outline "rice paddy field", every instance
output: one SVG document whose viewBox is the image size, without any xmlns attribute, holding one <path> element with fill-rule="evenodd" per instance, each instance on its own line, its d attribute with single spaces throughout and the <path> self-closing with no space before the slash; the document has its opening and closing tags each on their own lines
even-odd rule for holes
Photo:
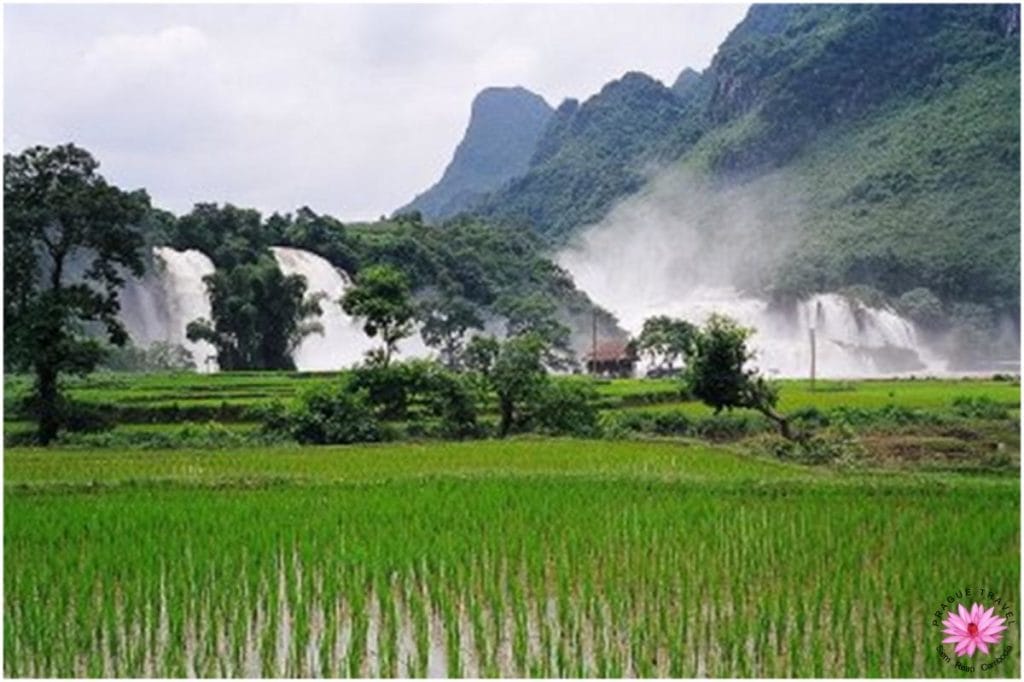
<svg viewBox="0 0 1024 682">
<path fill-rule="evenodd" d="M 809 467 L 754 454 L 739 445 L 678 440 L 628 441 L 524 438 L 499 441 L 392 443 L 358 446 L 141 449 L 82 447 L 8 447 L 4 453 L 4 674 L 10 676 L 207 676 L 848 677 L 1020 677 L 1019 626 L 1013 621 L 991 655 L 959 660 L 976 669 L 966 673 L 937 652 L 944 635 L 932 622 L 948 594 L 983 588 L 1017 611 L 1020 598 L 1020 471 L 970 472 Z M 951 396 L 974 392 L 1019 407 L 1019 387 L 1004 382 L 918 382 L 819 385 L 813 394 L 796 381 L 783 387 L 784 405 L 846 399 L 866 407 L 892 404 L 947 410 Z M 181 403 L 193 392 L 215 401 L 252 400 L 248 377 L 200 377 L 194 390 L 174 377 L 153 377 L 132 388 L 82 386 L 78 391 L 108 391 L 96 401 L 122 401 L 127 391 Z M 672 381 L 600 385 L 609 410 L 651 409 L 634 397 L 676 391 Z M 263 376 L 259 380 L 287 395 L 291 381 Z"/>
</svg>

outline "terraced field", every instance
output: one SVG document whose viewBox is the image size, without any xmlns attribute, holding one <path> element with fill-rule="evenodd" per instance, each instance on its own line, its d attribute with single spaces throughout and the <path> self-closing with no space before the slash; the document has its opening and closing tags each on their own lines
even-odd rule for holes
<svg viewBox="0 0 1024 682">
<path fill-rule="evenodd" d="M 796 380 L 782 384 L 782 410 L 853 429 L 868 457 L 859 466 L 806 466 L 782 460 L 757 445 L 768 435 L 753 413 L 713 416 L 704 406 L 683 399 L 677 381 L 562 379 L 593 384 L 607 433 L 604 440 L 523 438 L 450 442 L 433 440 L 340 447 L 310 447 L 261 440 L 257 407 L 269 400 L 291 401 L 306 387 L 337 380 L 335 375 L 97 375 L 70 387 L 76 399 L 127 418 L 110 431 L 70 435 L 55 448 L 8 446 L 4 453 L 4 673 L 13 676 L 339 676 L 959 676 L 964 674 L 936 651 L 944 635 L 933 624 L 935 607 L 964 586 L 984 586 L 1015 607 L 1020 584 L 1019 386 L 1015 382 L 983 380 L 820 382 L 814 391 Z M 972 659 L 1009 678 L 1021 673 L 1017 647 L 998 659 L 1020 636 L 1015 621 L 991 656 Z M 11 413 L 26 382 L 7 378 L 5 437 L 14 440 L 31 425 Z M 615 426 L 632 423 L 641 430 L 618 435 Z"/>
</svg>

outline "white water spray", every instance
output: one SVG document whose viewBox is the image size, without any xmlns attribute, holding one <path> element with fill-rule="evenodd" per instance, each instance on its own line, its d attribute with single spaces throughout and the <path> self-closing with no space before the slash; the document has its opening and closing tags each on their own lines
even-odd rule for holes
<svg viewBox="0 0 1024 682">
<path fill-rule="evenodd" d="M 865 377 L 915 372 L 942 373 L 946 367 L 925 349 L 914 326 L 889 308 L 872 308 L 837 294 L 820 294 L 786 308 L 774 307 L 765 299 L 739 291 L 733 282 L 748 281 L 767 263 L 777 262 L 795 237 L 790 225 L 800 213 L 800 200 L 788 186 L 774 182 L 729 189 L 707 187 L 680 173 L 667 173 L 653 180 L 646 193 L 624 201 L 601 222 L 585 231 L 556 258 L 591 299 L 617 316 L 626 331 L 638 335 L 646 318 L 656 315 L 679 317 L 700 325 L 712 313 L 724 314 L 757 331 L 751 343 L 757 352 L 756 365 L 767 373 L 791 377 L 808 377 L 811 362 L 810 329 L 815 328 L 818 377 Z"/>
<path fill-rule="evenodd" d="M 346 275 L 325 259 L 308 251 L 289 247 L 272 247 L 271 250 L 282 272 L 286 275 L 299 274 L 307 279 L 307 295 L 320 293 L 324 295 L 320 303 L 323 315 L 318 319 L 324 330 L 322 335 L 312 334 L 303 339 L 293 356 L 297 368 L 304 371 L 331 370 L 351 366 L 362 359 L 366 351 L 374 347 L 374 341 L 366 336 L 360 324 L 345 314 L 338 302 L 350 283 Z"/>
<path fill-rule="evenodd" d="M 206 255 L 196 250 L 179 251 L 169 247 L 154 247 L 153 252 L 153 267 L 141 280 L 129 279 L 121 293 L 121 317 L 134 343 L 139 346 L 147 346 L 155 342 L 166 342 L 183 345 L 191 354 L 199 372 L 216 370 L 215 349 L 207 342 L 191 342 L 185 337 L 188 323 L 199 318 L 211 319 L 210 304 L 203 277 L 214 272 L 214 265 Z"/>
</svg>

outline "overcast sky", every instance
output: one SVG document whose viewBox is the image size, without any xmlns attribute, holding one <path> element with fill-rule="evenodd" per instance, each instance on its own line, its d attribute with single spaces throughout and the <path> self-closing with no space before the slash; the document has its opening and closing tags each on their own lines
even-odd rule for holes
<svg viewBox="0 0 1024 682">
<path fill-rule="evenodd" d="M 73 141 L 95 153 L 106 178 L 126 188 L 146 187 L 157 205 L 181 213 L 199 201 L 230 202 L 271 212 L 307 205 L 345 220 L 374 218 L 399 207 L 439 178 L 466 126 L 473 95 L 490 85 L 521 85 L 542 95 L 554 107 L 565 97 L 586 98 L 628 70 L 642 70 L 670 85 L 682 67 L 704 68 L 730 29 L 745 15 L 747 5 L 612 5 L 200 6 L 67 6 L 5 5 L 4 10 L 4 149 L 14 153 L 30 145 Z"/>
</svg>

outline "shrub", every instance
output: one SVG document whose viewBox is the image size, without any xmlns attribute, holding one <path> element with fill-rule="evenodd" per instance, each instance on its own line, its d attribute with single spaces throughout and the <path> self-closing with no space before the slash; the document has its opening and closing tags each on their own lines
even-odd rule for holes
<svg viewBox="0 0 1024 682">
<path fill-rule="evenodd" d="M 763 434 L 754 443 L 754 447 L 779 459 L 807 465 L 831 465 L 843 467 L 857 467 L 865 458 L 865 451 L 856 438 L 853 431 L 847 426 L 840 426 L 821 431 L 805 439 L 799 440 L 788 440 L 774 434 Z"/>
<path fill-rule="evenodd" d="M 352 390 L 346 385 L 339 387 L 319 386 L 301 395 L 298 407 L 289 412 L 284 422 L 289 434 L 300 443 L 337 444 L 378 441 L 382 439 L 382 433 L 376 416 L 368 403 L 365 392 Z"/>
<path fill-rule="evenodd" d="M 529 403 L 526 408 L 527 415 L 526 420 L 530 426 L 540 432 L 553 435 L 594 436 L 600 432 L 597 410 L 595 406 L 596 394 L 590 387 L 566 382 L 546 382 Z"/>
<path fill-rule="evenodd" d="M 477 420 L 477 397 L 474 388 L 468 380 L 437 365 L 433 365 L 427 377 L 424 387 L 425 397 L 431 413 L 440 420 L 438 428 L 438 435 L 448 438 L 467 438 L 481 435 L 482 430 Z"/>
<path fill-rule="evenodd" d="M 1009 418 L 1009 410 L 988 396 L 955 396 L 952 402 L 954 413 L 967 418 L 999 420 Z"/>
<path fill-rule="evenodd" d="M 356 391 L 365 391 L 367 401 L 375 410 L 380 419 L 402 420 L 407 417 L 412 395 L 418 391 L 424 381 L 427 363 L 419 360 L 385 365 L 377 363 L 372 363 L 355 368 L 351 373 L 350 389 Z"/>
</svg>

